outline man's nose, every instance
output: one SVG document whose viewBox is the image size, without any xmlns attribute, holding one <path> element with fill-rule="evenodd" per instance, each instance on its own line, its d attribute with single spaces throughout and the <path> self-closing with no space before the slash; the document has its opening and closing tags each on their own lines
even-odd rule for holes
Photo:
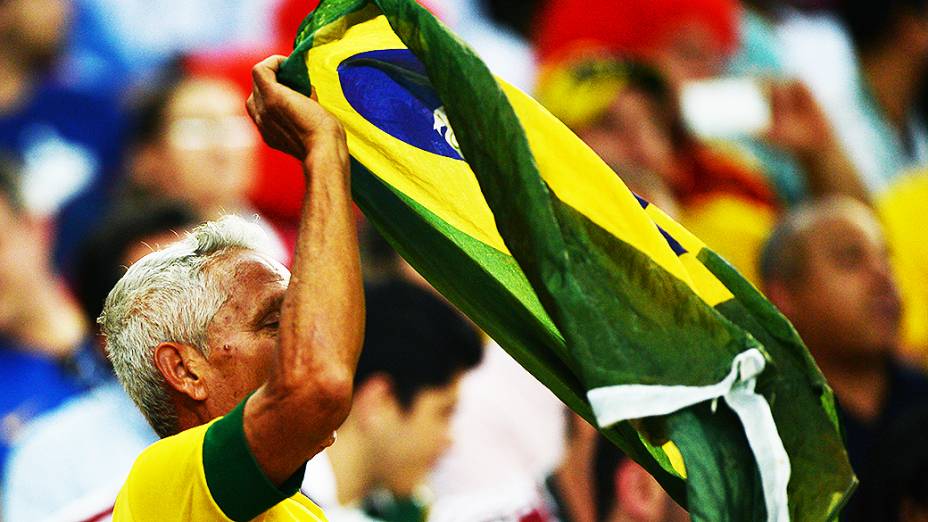
<svg viewBox="0 0 928 522">
<path fill-rule="evenodd" d="M 873 278 L 876 288 L 884 292 L 886 291 L 896 293 L 896 289 L 894 276 L 892 268 L 887 255 L 876 255 L 871 257 L 869 264 L 869 269 L 870 273 Z"/>
</svg>

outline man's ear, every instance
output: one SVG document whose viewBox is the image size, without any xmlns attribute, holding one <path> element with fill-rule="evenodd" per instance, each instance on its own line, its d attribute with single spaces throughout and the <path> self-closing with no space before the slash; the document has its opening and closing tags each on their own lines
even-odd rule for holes
<svg viewBox="0 0 928 522">
<path fill-rule="evenodd" d="M 630 519 L 644 521 L 661 520 L 662 514 L 662 508 L 666 495 L 656 480 L 639 465 L 630 459 L 623 459 L 616 471 L 615 483 L 617 499 L 616 506 L 624 512 Z"/>
<path fill-rule="evenodd" d="M 392 380 L 388 376 L 381 374 L 376 374 L 369 377 L 355 389 L 350 417 L 355 418 L 359 425 L 367 429 L 377 430 L 382 428 L 382 424 L 388 415 L 398 413 L 400 408 L 394 393 Z"/>
<path fill-rule="evenodd" d="M 171 342 L 164 342 L 156 346 L 154 352 L 154 360 L 156 366 L 171 388 L 195 401 L 205 401 L 208 396 L 208 390 L 204 376 L 207 365 L 206 359 L 198 349 L 187 344 Z"/>
<path fill-rule="evenodd" d="M 785 283 L 778 281 L 769 282 L 765 287 L 765 293 L 769 301 L 777 307 L 782 313 L 788 317 L 793 317 L 796 311 L 791 292 Z"/>
</svg>

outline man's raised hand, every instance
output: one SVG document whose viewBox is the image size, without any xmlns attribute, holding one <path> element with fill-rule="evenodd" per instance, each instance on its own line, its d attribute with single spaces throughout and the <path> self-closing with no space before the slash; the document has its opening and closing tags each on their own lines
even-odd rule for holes
<svg viewBox="0 0 928 522">
<path fill-rule="evenodd" d="M 258 63 L 252 70 L 253 90 L 246 103 L 248 113 L 256 124 L 264 140 L 269 146 L 286 153 L 302 161 L 306 159 L 311 149 L 319 143 L 335 139 L 331 144 L 344 150 L 345 134 L 340 122 L 320 105 L 315 99 L 308 97 L 277 82 L 276 75 L 286 57 L 278 55 L 274 55 Z"/>
</svg>

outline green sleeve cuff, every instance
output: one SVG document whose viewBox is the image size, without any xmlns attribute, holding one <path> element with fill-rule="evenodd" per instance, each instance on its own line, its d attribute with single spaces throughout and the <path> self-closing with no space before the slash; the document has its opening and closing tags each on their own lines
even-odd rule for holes
<svg viewBox="0 0 928 522">
<path fill-rule="evenodd" d="M 203 462 L 205 475 L 210 494 L 223 513 L 230 519 L 236 521 L 249 521 L 299 491 L 304 475 L 305 463 L 290 477 L 278 487 L 267 477 L 256 460 L 245 437 L 243 419 L 246 398 L 228 414 L 212 424 L 206 432 L 203 444 Z"/>
</svg>

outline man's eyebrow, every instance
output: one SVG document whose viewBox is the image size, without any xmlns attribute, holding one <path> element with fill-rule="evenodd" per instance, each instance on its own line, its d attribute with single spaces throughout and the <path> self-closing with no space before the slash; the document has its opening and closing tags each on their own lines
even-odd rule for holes
<svg viewBox="0 0 928 522">
<path fill-rule="evenodd" d="M 260 307 L 258 312 L 255 317 L 255 321 L 260 321 L 273 312 L 281 308 L 285 293 L 281 292 L 265 300 Z"/>
</svg>

